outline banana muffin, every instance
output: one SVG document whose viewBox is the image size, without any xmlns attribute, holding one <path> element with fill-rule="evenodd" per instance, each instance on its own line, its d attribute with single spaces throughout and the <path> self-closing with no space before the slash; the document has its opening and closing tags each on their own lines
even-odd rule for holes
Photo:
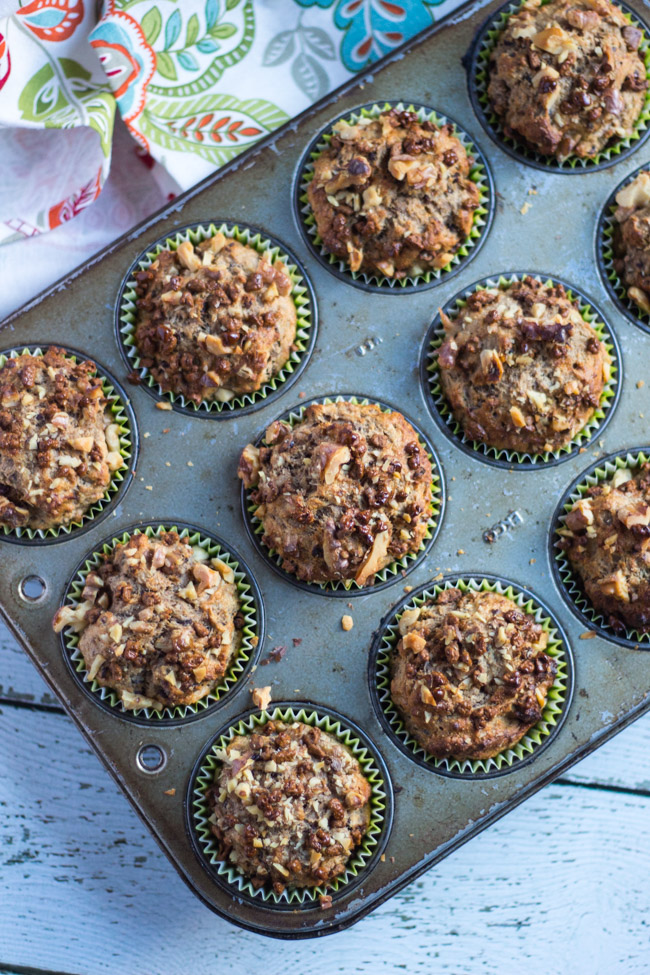
<svg viewBox="0 0 650 975">
<path fill-rule="evenodd" d="M 120 449 L 119 431 L 93 361 L 76 362 L 60 348 L 52 346 L 42 355 L 25 353 L 7 360 L 0 370 L 0 524 L 10 529 L 23 528 L 46 530 L 78 522 L 104 495 L 115 471 L 123 465 Z"/>
<path fill-rule="evenodd" d="M 572 155 L 582 158 L 594 157 L 612 143 L 632 134 L 645 100 L 646 68 L 638 51 L 642 38 L 641 30 L 631 25 L 618 7 L 606 0 L 554 0 L 544 5 L 539 0 L 528 0 L 519 10 L 511 15 L 490 57 L 488 95 L 490 104 L 502 123 L 506 134 L 522 141 L 541 154 L 562 160 Z"/>
<path fill-rule="evenodd" d="M 327 404 L 311 404 L 296 425 L 277 420 L 268 427 L 262 446 L 248 445 L 241 454 L 238 473 L 257 507 L 254 515 L 263 523 L 263 543 L 282 558 L 282 568 L 307 582 L 324 583 L 336 580 L 354 580 L 360 586 L 372 584 L 376 573 L 409 553 L 419 551 L 432 512 L 432 468 L 426 449 L 420 444 L 417 433 L 399 412 L 385 412 L 376 405 L 362 405 L 346 401 Z"/>
<path fill-rule="evenodd" d="M 280 371 L 289 358 L 296 334 L 297 312 L 291 293 L 292 283 L 285 264 L 218 233 L 195 246 L 187 240 L 174 250 L 163 250 L 148 268 L 135 273 L 137 300 L 137 319 L 135 338 L 141 365 L 146 368 L 164 391 L 179 394 L 198 405 L 201 401 L 230 401 L 236 394 L 255 391 Z"/>
<path fill-rule="evenodd" d="M 393 109 L 374 119 L 362 116 L 354 125 L 342 120 L 334 124 L 332 141 L 315 161 L 313 179 L 309 184 L 307 194 L 324 247 L 349 265 L 350 269 L 397 279 L 445 267 L 471 231 L 474 215 L 480 199 L 478 188 L 469 175 L 472 161 L 450 125 L 437 126 L 429 121 L 420 121 L 415 113 Z"/>
<path fill-rule="evenodd" d="M 614 267 L 627 288 L 627 294 L 643 313 L 650 315 L 650 171 L 644 170 L 639 173 L 633 181 L 618 192 L 616 196 L 617 209 L 615 213 L 616 226 L 614 236 Z"/>
<path fill-rule="evenodd" d="M 249 878 L 256 887 L 268 885 L 278 894 L 288 886 L 311 887 L 328 884 L 344 872 L 349 858 L 362 841 L 370 821 L 370 786 L 357 759 L 332 735 L 300 722 L 270 721 L 256 732 L 236 737 L 216 755 L 221 762 L 207 800 L 213 811 L 212 831 L 218 840 L 223 857 Z"/>
<path fill-rule="evenodd" d="M 232 657 L 240 645 L 243 621 L 233 570 L 219 559 L 210 559 L 205 550 L 182 539 L 172 530 L 151 538 L 141 532 L 116 545 L 98 568 L 88 574 L 79 604 L 62 606 L 56 613 L 53 624 L 56 633 L 67 627 L 80 634 L 78 647 L 87 667 L 87 678 L 116 692 L 125 709 L 147 708 L 160 709 L 193 704 L 208 695 L 224 675 Z"/>
<path fill-rule="evenodd" d="M 554 451 L 568 444 L 593 416 L 610 375 L 611 364 L 608 352 L 592 326 L 582 318 L 577 300 L 569 299 L 562 284 L 547 285 L 528 276 L 503 287 L 475 290 L 453 320 L 441 312 L 446 337 L 437 354 L 441 387 L 453 413 L 468 438 L 495 448 L 534 453 Z"/>
<path fill-rule="evenodd" d="M 468 591 L 451 588 L 441 592 L 435 600 L 405 611 L 399 621 L 400 640 L 391 662 L 391 694 L 409 732 L 426 751 L 436 758 L 486 759 L 514 745 L 541 719 L 548 692 L 554 682 L 557 667 L 555 661 L 545 653 L 547 634 L 531 615 L 521 611 L 513 601 L 497 593 Z"/>
<path fill-rule="evenodd" d="M 568 560 L 581 579 L 585 592 L 595 609 L 600 611 L 613 629 L 620 632 L 626 626 L 645 632 L 650 631 L 650 464 L 646 463 L 636 472 L 626 468 L 617 470 L 611 479 L 592 486 L 567 515 L 564 527 L 560 530 L 562 547 Z"/>
</svg>

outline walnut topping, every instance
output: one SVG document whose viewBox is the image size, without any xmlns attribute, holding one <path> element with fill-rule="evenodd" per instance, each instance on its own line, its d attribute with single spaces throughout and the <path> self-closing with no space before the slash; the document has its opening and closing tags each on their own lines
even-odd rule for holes
<svg viewBox="0 0 650 975">
<path fill-rule="evenodd" d="M 512 406 L 510 409 L 510 414 L 512 421 L 517 428 L 524 428 L 526 425 L 526 420 L 520 408 L 516 406 Z"/>
<path fill-rule="evenodd" d="M 609 576 L 601 579 L 598 584 L 602 592 L 606 596 L 611 596 L 624 602 L 629 602 L 629 589 L 625 578 L 622 572 L 619 570 Z"/>
<path fill-rule="evenodd" d="M 645 313 L 650 315 L 650 296 L 645 291 L 635 286 L 633 286 L 628 289 L 628 295 L 633 302 Z"/>
<path fill-rule="evenodd" d="M 562 63 L 575 49 L 575 43 L 572 37 L 559 26 L 551 26 L 535 34 L 531 42 L 539 49 L 558 56 L 559 63 Z"/>
<path fill-rule="evenodd" d="M 619 206 L 627 208 L 630 207 L 634 208 L 646 206 L 650 204 L 650 172 L 646 171 L 641 171 L 634 180 L 622 188 L 616 195 L 616 201 Z"/>
<path fill-rule="evenodd" d="M 207 552 L 191 546 L 174 532 L 162 532 L 157 538 L 135 533 L 127 542 L 118 543 L 99 568 L 88 575 L 81 605 L 60 607 L 52 623 L 56 632 L 68 626 L 80 634 L 79 647 L 89 674 L 101 685 L 116 691 L 126 709 L 149 707 L 160 709 L 191 704 L 205 697 L 222 677 L 241 641 L 237 620 L 240 610 L 236 586 L 222 579 L 221 573 L 206 564 Z"/>
<path fill-rule="evenodd" d="M 270 685 L 264 687 L 251 689 L 251 696 L 253 705 L 263 711 L 267 710 L 271 701 L 271 695 L 272 689 Z"/>
<path fill-rule="evenodd" d="M 481 369 L 485 377 L 488 382 L 498 382 L 503 375 L 503 366 L 501 358 L 495 350 L 491 349 L 483 349 L 480 354 Z"/>
</svg>

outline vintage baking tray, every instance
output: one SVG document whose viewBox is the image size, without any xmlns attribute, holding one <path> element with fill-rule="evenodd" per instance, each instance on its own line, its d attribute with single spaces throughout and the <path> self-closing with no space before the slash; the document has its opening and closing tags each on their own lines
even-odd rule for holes
<svg viewBox="0 0 650 975">
<path fill-rule="evenodd" d="M 53 544 L 18 544 L 0 538 L 0 604 L 10 627 L 188 884 L 207 906 L 240 926 L 275 937 L 294 938 L 329 933 L 347 927 L 649 709 L 648 654 L 605 638 L 579 639 L 588 626 L 565 596 L 551 569 L 550 530 L 556 504 L 575 478 L 604 454 L 649 443 L 650 384 L 637 388 L 647 376 L 650 337 L 619 314 L 600 282 L 594 249 L 594 235 L 600 209 L 616 184 L 645 160 L 643 148 L 603 171 L 566 174 L 540 171 L 512 158 L 485 134 L 470 103 L 462 60 L 493 4 L 474 7 L 433 28 L 404 54 L 358 79 L 150 219 L 9 319 L 3 326 L 0 348 L 55 341 L 89 354 L 124 384 L 127 371 L 115 335 L 116 300 L 123 277 L 137 256 L 162 235 L 189 224 L 218 218 L 248 223 L 279 239 L 300 259 L 315 291 L 319 323 L 316 349 L 297 382 L 253 412 L 220 420 L 159 410 L 146 388 L 127 386 L 139 429 L 139 454 L 134 479 L 113 511 L 82 533 Z M 274 699 L 332 708 L 364 731 L 387 766 L 395 810 L 385 848 L 357 883 L 344 888 L 328 911 L 313 905 L 277 909 L 258 900 L 234 895 L 199 858 L 190 837 L 189 792 L 193 766 L 217 731 L 250 708 L 250 686 L 272 683 Z M 247 534 L 235 472 L 240 449 L 276 416 L 314 396 L 343 392 L 364 395 L 394 404 L 418 424 L 437 452 L 448 493 L 440 531 L 425 560 L 384 588 L 341 599 L 299 589 L 269 567 Z M 289 647 L 283 660 L 253 671 L 216 707 L 175 725 L 128 720 L 101 705 L 72 674 L 50 622 L 77 564 L 105 538 L 131 525 L 146 522 L 190 523 L 221 538 L 243 556 L 258 585 L 265 608 L 266 634 L 259 659 L 279 644 Z M 533 592 L 560 625 L 573 652 L 574 693 L 559 731 L 532 758 L 497 776 L 445 776 L 411 759 L 382 724 L 369 670 L 370 649 L 382 621 L 404 595 L 404 585 L 419 587 L 439 574 L 504 577 Z M 476 280 L 523 268 L 560 277 L 578 287 L 599 310 L 621 346 L 622 393 L 608 425 L 589 447 L 560 463 L 530 470 L 495 466 L 450 438 L 428 409 L 419 370 L 426 333 L 440 306 Z M 487 156 L 496 188 L 496 216 L 485 245 L 456 275 L 429 289 L 372 293 L 340 279 L 313 257 L 300 232 L 292 206 L 292 186 L 302 151 L 327 122 L 348 108 L 377 100 L 416 102 L 435 108 L 458 121 Z M 44 594 L 22 584 L 32 575 L 44 580 Z M 342 613 L 353 615 L 354 629 L 342 631 Z M 637 0 L 630 5 L 640 14 L 645 6 Z"/>
</svg>

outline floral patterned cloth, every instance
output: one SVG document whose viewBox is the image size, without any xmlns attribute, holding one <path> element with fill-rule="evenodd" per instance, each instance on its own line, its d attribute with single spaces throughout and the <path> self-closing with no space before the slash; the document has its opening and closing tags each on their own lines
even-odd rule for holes
<svg viewBox="0 0 650 975">
<path fill-rule="evenodd" d="M 21 5 L 0 0 L 0 147 L 6 179 L 0 182 L 0 243 L 40 234 L 74 217 L 99 195 L 109 172 L 115 107 L 141 148 L 162 165 L 183 189 L 189 187 L 368 65 L 387 54 L 441 15 L 459 6 L 462 0 L 107 0 L 98 20 L 92 0 L 32 0 Z"/>
</svg>

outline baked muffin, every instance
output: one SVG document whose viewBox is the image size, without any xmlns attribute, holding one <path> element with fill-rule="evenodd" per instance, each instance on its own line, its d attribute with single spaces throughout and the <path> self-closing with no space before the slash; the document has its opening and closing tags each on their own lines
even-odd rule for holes
<svg viewBox="0 0 650 975">
<path fill-rule="evenodd" d="M 413 427 L 397 412 L 386 413 L 377 406 L 344 402 L 308 406 L 301 421 L 292 427 L 285 421 L 275 421 L 268 427 L 262 447 L 248 445 L 241 454 L 238 473 L 246 488 L 254 488 L 251 496 L 264 529 L 262 542 L 281 556 L 283 569 L 308 582 L 324 583 L 336 580 L 355 580 L 359 586 L 372 584 L 376 573 L 401 557 L 419 550 L 432 512 L 432 470 L 430 460 Z"/>
<path fill-rule="evenodd" d="M 438 354 L 441 387 L 452 411 L 467 437 L 495 448 L 534 453 L 554 451 L 568 444 L 593 416 L 610 375 L 610 357 L 593 327 L 581 317 L 577 300 L 569 300 L 562 285 L 546 285 L 528 276 L 503 288 L 491 288 L 474 292 L 454 320 L 440 312 L 446 336 Z"/>
<path fill-rule="evenodd" d="M 307 194 L 324 247 L 332 254 L 346 261 L 352 271 L 362 271 L 395 279 L 447 266 L 471 230 L 475 211 L 479 204 L 479 191 L 469 175 L 472 162 L 450 125 L 437 126 L 428 121 L 420 122 L 415 113 L 393 109 L 374 119 L 364 117 L 352 125 L 343 120 L 335 123 L 331 143 L 315 160 L 313 180 L 309 184 Z"/>
<path fill-rule="evenodd" d="M 491 107 L 500 119 L 506 134 L 520 140 L 541 154 L 562 160 L 572 155 L 582 158 L 594 157 L 609 145 L 632 134 L 645 100 L 646 70 L 638 49 L 642 39 L 642 31 L 630 25 L 619 8 L 606 0 L 553 0 L 543 6 L 539 0 L 529 0 L 519 10 L 511 15 L 490 56 L 488 96 Z"/>
<path fill-rule="evenodd" d="M 614 235 L 614 267 L 627 288 L 627 294 L 643 313 L 650 315 L 650 171 L 645 170 L 640 172 L 632 182 L 620 190 L 616 196 L 617 209 L 615 215 L 617 225 Z"/>
<path fill-rule="evenodd" d="M 205 551 L 170 531 L 151 538 L 141 532 L 116 545 L 99 568 L 88 574 L 79 605 L 59 608 L 53 622 L 56 633 L 67 627 L 80 634 L 78 647 L 86 664 L 87 678 L 116 692 L 125 709 L 146 708 L 161 709 L 193 704 L 208 695 L 224 675 L 232 656 L 240 646 L 243 621 L 233 570 L 219 559 L 210 559 Z"/>
<path fill-rule="evenodd" d="M 640 631 L 650 631 L 650 464 L 646 463 L 636 472 L 624 468 L 615 472 L 612 479 L 592 486 L 567 515 L 562 530 L 562 547 L 570 564 L 581 579 L 585 592 L 595 609 L 601 612 L 611 627 L 619 631 L 627 626 Z"/>
<path fill-rule="evenodd" d="M 110 406 L 93 362 L 76 362 L 59 348 L 52 346 L 42 355 L 23 354 L 7 360 L 0 370 L 0 524 L 10 529 L 22 528 L 45 530 L 68 525 L 82 519 L 89 509 L 104 496 L 114 472 L 124 464 L 120 453 L 119 426 L 114 422 Z"/>
<path fill-rule="evenodd" d="M 291 295 L 292 283 L 285 266 L 279 259 L 274 262 L 251 247 L 219 234 L 194 246 L 188 241 L 181 243 L 175 251 L 163 250 L 149 268 L 136 272 L 137 314 L 135 337 L 141 365 L 146 368 L 163 390 L 178 394 L 195 403 L 214 400 L 229 401 L 235 394 L 255 391 L 280 371 L 288 359 L 295 339 L 297 320 L 296 306 Z"/>
<path fill-rule="evenodd" d="M 268 884 L 279 894 L 286 887 L 312 887 L 330 883 L 345 871 L 349 858 L 362 841 L 370 821 L 370 786 L 357 759 L 332 735 L 300 722 L 270 721 L 253 734 L 236 736 L 217 756 L 221 764 L 207 799 L 213 811 L 212 831 L 219 841 L 223 856 L 258 887 Z"/>
<path fill-rule="evenodd" d="M 399 622 L 400 639 L 391 662 L 391 694 L 409 732 L 426 751 L 436 758 L 487 759 L 514 745 L 541 719 L 548 692 L 555 680 L 556 662 L 545 653 L 547 634 L 532 616 L 520 610 L 513 601 L 497 593 L 468 591 L 452 588 L 441 592 L 435 600 L 404 612 Z"/>
</svg>

